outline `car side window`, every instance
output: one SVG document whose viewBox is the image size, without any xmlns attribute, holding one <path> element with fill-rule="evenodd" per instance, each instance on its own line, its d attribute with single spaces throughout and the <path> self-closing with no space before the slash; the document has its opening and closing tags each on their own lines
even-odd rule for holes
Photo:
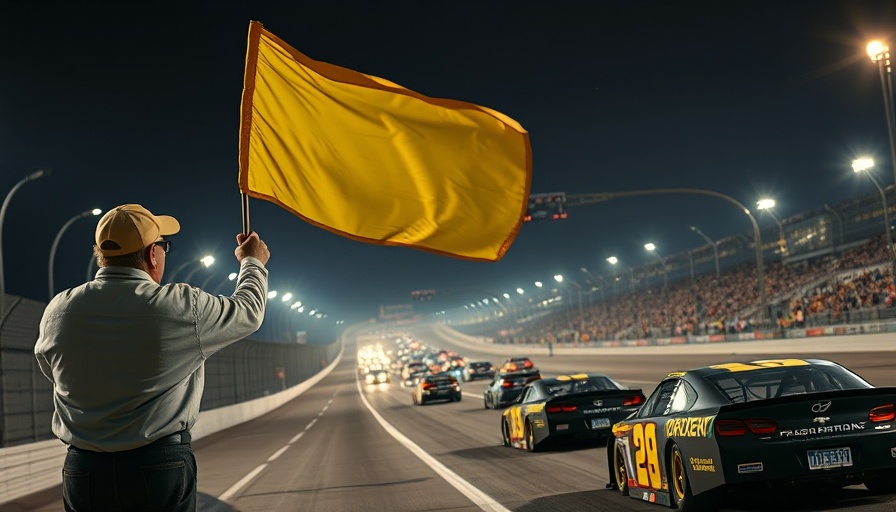
<svg viewBox="0 0 896 512">
<path fill-rule="evenodd" d="M 695 403 L 697 399 L 696 391 L 685 380 L 679 380 L 678 384 L 674 390 L 670 401 L 664 415 L 673 414 L 688 411 Z"/>
<path fill-rule="evenodd" d="M 651 395 L 648 400 L 640 410 L 637 417 L 650 417 L 664 415 L 669 407 L 675 390 L 678 384 L 678 379 L 674 379 L 662 382 Z"/>
</svg>

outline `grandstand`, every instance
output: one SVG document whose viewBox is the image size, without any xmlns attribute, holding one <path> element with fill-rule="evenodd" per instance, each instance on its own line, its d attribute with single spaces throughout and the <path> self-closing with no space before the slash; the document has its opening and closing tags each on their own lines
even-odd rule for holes
<svg viewBox="0 0 896 512">
<path fill-rule="evenodd" d="M 782 332 L 787 328 L 892 321 L 896 316 L 893 274 L 894 254 L 884 234 L 884 212 L 879 194 L 853 199 L 834 206 L 828 205 L 781 220 L 785 244 L 779 244 L 778 225 L 761 233 L 765 288 L 768 299 L 768 311 L 761 315 L 753 235 L 738 233 L 716 242 L 716 251 L 708 244 L 632 269 L 630 274 L 614 276 L 613 286 L 599 289 L 596 282 L 586 291 L 588 307 L 580 311 L 576 297 L 564 297 L 562 288 L 552 290 L 550 297 L 530 297 L 508 301 L 504 309 L 467 309 L 449 316 L 449 322 L 466 333 L 494 338 L 495 343 L 580 343 L 599 340 L 616 340 L 701 335 L 730 334 L 760 330 Z M 892 204 L 893 186 L 887 188 L 888 204 Z M 716 276 L 716 253 L 720 271 Z"/>
</svg>

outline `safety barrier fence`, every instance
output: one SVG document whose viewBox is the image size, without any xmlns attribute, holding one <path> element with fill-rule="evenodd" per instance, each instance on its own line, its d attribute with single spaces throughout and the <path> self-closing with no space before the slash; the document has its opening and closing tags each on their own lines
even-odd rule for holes
<svg viewBox="0 0 896 512">
<path fill-rule="evenodd" d="M 0 504 L 61 482 L 61 463 L 65 455 L 65 446 L 55 438 L 50 429 L 53 408 L 51 383 L 40 371 L 33 352 L 45 303 L 6 295 L 7 310 L 0 330 L 0 449 Z M 339 330 L 322 324 L 306 333 L 307 344 L 261 342 L 250 339 L 240 341 L 211 356 L 205 363 L 205 387 L 198 426 L 205 430 L 232 423 L 233 419 L 241 417 L 240 406 L 251 411 L 266 410 L 297 389 L 302 389 L 333 366 L 340 355 Z"/>
</svg>

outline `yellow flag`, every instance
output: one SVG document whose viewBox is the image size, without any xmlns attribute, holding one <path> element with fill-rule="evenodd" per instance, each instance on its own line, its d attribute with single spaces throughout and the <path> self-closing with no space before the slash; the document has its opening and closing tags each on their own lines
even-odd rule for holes
<svg viewBox="0 0 896 512">
<path fill-rule="evenodd" d="M 516 121 L 494 110 L 461 101 L 430 98 L 389 81 L 308 58 L 262 27 L 258 21 L 250 22 L 241 112 L 239 187 L 247 195 L 275 203 L 312 224 L 361 242 L 411 247 L 470 260 L 496 261 L 501 258 L 517 235 L 527 208 L 531 181 L 531 150 L 528 134 Z"/>
</svg>

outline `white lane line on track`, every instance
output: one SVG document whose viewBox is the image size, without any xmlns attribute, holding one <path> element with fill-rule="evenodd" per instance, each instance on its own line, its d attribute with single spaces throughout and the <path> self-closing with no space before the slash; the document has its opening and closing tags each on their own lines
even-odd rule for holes
<svg viewBox="0 0 896 512">
<path fill-rule="evenodd" d="M 287 450 L 291 445 L 287 444 L 287 445 L 281 448 L 267 459 L 267 462 L 272 462 L 275 460 Z"/>
<path fill-rule="evenodd" d="M 309 423 L 304 429 L 296 435 L 284 446 L 280 448 L 269 457 L 266 462 L 259 465 L 219 496 L 217 500 L 226 501 L 230 499 L 254 478 L 265 469 L 268 464 L 281 456 L 288 448 L 302 437 L 318 420 L 332 403 L 334 398 L 331 398 L 321 412 L 313 419 Z"/>
<path fill-rule="evenodd" d="M 387 432 L 449 483 L 468 498 L 482 510 L 492 512 L 509 512 L 511 511 L 479 489 L 475 487 L 445 466 L 426 452 L 385 420 L 372 406 L 366 398 L 361 387 L 360 380 L 356 380 L 357 388 L 362 401 L 374 417 Z"/>
<path fill-rule="evenodd" d="M 222 501 L 227 501 L 237 492 L 264 469 L 265 469 L 268 463 L 264 463 L 255 468 L 248 474 L 241 479 L 230 488 L 217 498 Z"/>
</svg>

